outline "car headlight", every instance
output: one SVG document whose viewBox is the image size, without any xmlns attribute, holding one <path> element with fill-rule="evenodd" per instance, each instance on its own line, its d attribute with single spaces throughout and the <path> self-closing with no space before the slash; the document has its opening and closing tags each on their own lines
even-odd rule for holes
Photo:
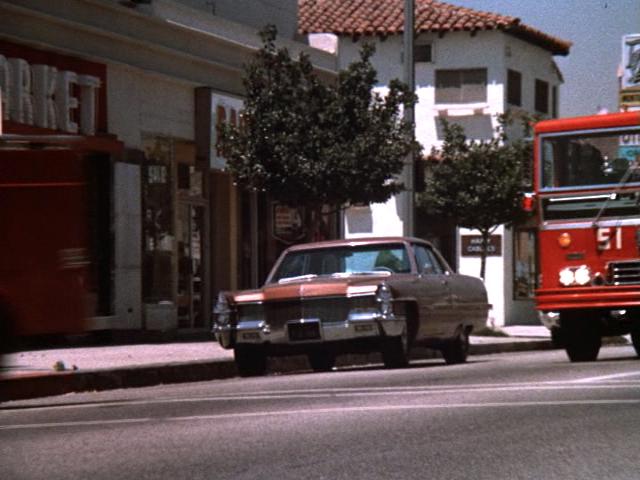
<svg viewBox="0 0 640 480">
<path fill-rule="evenodd" d="M 382 316 L 391 316 L 393 312 L 393 304 L 392 306 L 393 296 L 390 287 L 385 283 L 381 283 L 376 292 L 376 301 L 378 305 L 378 309 Z"/>
<path fill-rule="evenodd" d="M 214 308 L 213 312 L 216 317 L 216 323 L 220 325 L 226 325 L 229 323 L 231 315 L 231 309 L 227 298 L 224 292 L 220 292 L 218 296 L 217 302 Z"/>
</svg>

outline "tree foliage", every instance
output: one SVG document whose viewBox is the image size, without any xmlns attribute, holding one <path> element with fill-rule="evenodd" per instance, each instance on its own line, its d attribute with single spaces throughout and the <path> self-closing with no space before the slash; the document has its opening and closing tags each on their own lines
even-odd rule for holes
<svg viewBox="0 0 640 480">
<path fill-rule="evenodd" d="M 483 242 L 480 277 L 485 278 L 486 251 L 490 235 L 501 225 L 511 226 L 526 216 L 522 206 L 524 191 L 530 188 L 527 180 L 530 174 L 528 170 L 532 153 L 531 141 L 524 139 L 509 141 L 505 133 L 507 124 L 512 121 L 506 116 L 501 116 L 497 133 L 493 139 L 482 141 L 470 141 L 466 136 L 462 127 L 442 119 L 444 141 L 441 150 L 433 149 L 428 160 L 425 190 L 418 198 L 417 205 L 430 215 L 435 215 L 451 219 L 459 226 L 480 231 Z M 528 125 L 525 118 L 522 125 Z"/>
<path fill-rule="evenodd" d="M 308 56 L 304 54 L 293 60 L 286 48 L 276 48 L 276 27 L 268 27 L 260 33 L 264 44 L 245 71 L 246 98 L 240 126 L 226 125 L 220 131 L 220 145 L 234 179 L 242 187 L 253 191 L 266 192 L 274 199 L 290 206 L 304 206 L 317 213 L 326 205 L 337 207 L 385 201 L 403 188 L 395 179 L 402 169 L 404 159 L 415 147 L 412 127 L 401 120 L 402 106 L 415 103 L 415 95 L 398 81 L 391 81 L 385 96 L 372 93 L 377 82 L 376 73 L 370 62 L 375 47 L 365 45 L 360 52 L 360 59 L 341 71 L 334 82 L 322 81 L 315 72 Z"/>
</svg>

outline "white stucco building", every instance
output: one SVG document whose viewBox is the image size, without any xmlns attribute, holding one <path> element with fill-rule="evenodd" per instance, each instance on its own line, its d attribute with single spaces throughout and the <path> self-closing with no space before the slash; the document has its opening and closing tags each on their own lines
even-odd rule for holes
<svg viewBox="0 0 640 480">
<path fill-rule="evenodd" d="M 557 116 L 558 90 L 563 79 L 552 57 L 569 53 L 570 44 L 525 25 L 517 18 L 472 10 L 434 1 L 416 0 L 414 57 L 416 94 L 419 100 L 415 108 L 416 137 L 427 153 L 442 143 L 438 119 L 442 117 L 461 124 L 469 138 L 480 139 L 491 138 L 497 125 L 496 116 L 508 110 L 532 112 L 542 116 Z M 338 0 L 300 0 L 300 30 L 309 35 L 310 45 L 337 53 L 339 69 L 358 59 L 358 51 L 365 42 L 374 43 L 377 51 L 371 61 L 378 72 L 379 90 L 383 93 L 391 78 L 403 79 L 403 0 L 354 0 L 346 2 Z M 486 282 L 493 308 L 489 322 L 496 326 L 537 322 L 531 298 L 535 282 L 535 243 L 531 230 L 525 227 L 512 231 L 501 228 L 494 234 L 501 247 L 488 259 Z M 346 237 L 369 235 L 401 235 L 406 231 L 400 195 L 386 203 L 351 209 L 345 214 L 344 233 Z M 417 218 L 414 232 L 435 242 L 459 272 L 478 276 L 480 259 L 468 247 L 474 233 L 441 225 L 438 219 Z"/>
</svg>

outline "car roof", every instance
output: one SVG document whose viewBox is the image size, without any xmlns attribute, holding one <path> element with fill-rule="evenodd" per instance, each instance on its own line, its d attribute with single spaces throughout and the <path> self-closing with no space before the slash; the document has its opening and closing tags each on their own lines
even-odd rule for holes
<svg viewBox="0 0 640 480">
<path fill-rule="evenodd" d="M 345 239 L 332 240 L 316 242 L 305 243 L 294 245 L 288 248 L 287 251 L 292 251 L 343 246 L 352 246 L 371 245 L 391 243 L 403 243 L 407 242 L 412 243 L 417 243 L 430 244 L 429 242 L 419 238 L 398 236 L 389 236 L 385 237 L 360 237 Z"/>
</svg>

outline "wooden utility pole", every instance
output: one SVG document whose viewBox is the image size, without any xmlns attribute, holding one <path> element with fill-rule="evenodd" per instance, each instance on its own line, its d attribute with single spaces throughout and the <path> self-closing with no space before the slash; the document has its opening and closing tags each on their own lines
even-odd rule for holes
<svg viewBox="0 0 640 480">
<path fill-rule="evenodd" d="M 404 47 L 403 52 L 404 74 L 404 80 L 410 91 L 415 92 L 414 48 L 414 0 L 404 0 L 404 28 L 403 33 Z M 404 235 L 414 236 L 414 216 L 415 206 L 414 171 L 414 160 L 412 151 L 405 162 L 403 176 L 403 180 L 406 190 L 401 197 L 404 201 L 402 210 L 404 215 L 403 222 Z M 404 108 L 404 119 L 413 126 L 413 132 L 415 136 L 415 114 L 413 105 Z"/>
</svg>

